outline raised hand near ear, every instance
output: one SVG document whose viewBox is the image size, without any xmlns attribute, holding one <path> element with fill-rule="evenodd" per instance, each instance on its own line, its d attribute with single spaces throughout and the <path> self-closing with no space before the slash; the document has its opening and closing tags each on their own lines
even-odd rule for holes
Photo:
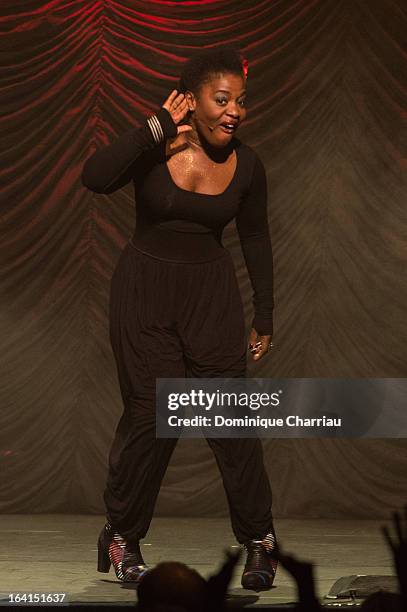
<svg viewBox="0 0 407 612">
<path fill-rule="evenodd" d="M 168 139 L 166 143 L 166 156 L 170 155 L 187 147 L 188 145 L 185 140 L 185 138 L 181 135 L 193 129 L 191 125 L 177 125 L 186 115 L 189 109 L 187 101 L 183 93 L 179 93 L 174 89 L 165 101 L 162 106 L 170 113 L 173 120 L 177 127 L 177 137 Z"/>
</svg>

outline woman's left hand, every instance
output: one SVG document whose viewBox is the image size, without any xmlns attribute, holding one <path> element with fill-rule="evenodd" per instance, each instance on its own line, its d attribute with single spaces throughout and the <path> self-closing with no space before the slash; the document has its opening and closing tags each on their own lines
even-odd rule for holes
<svg viewBox="0 0 407 612">
<path fill-rule="evenodd" d="M 252 327 L 249 337 L 249 345 L 248 347 L 252 355 L 253 360 L 257 361 L 263 357 L 267 353 L 268 353 L 272 345 L 271 338 L 273 337 L 270 335 L 262 335 L 258 334 L 256 330 Z"/>
</svg>

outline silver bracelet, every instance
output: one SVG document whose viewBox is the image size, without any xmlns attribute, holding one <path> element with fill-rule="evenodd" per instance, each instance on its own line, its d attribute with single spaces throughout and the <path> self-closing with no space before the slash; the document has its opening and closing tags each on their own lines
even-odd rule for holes
<svg viewBox="0 0 407 612">
<path fill-rule="evenodd" d="M 153 115 L 147 119 L 147 122 L 152 133 L 155 143 L 156 144 L 158 144 L 164 140 L 164 133 L 161 125 L 157 116 Z"/>
</svg>

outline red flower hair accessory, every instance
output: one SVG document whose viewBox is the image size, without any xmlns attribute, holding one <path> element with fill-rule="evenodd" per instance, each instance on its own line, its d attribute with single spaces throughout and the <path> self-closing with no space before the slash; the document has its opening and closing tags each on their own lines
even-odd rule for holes
<svg viewBox="0 0 407 612">
<path fill-rule="evenodd" d="M 248 72 L 248 61 L 246 58 L 242 60 L 242 67 L 245 77 L 246 78 L 247 78 Z"/>
</svg>

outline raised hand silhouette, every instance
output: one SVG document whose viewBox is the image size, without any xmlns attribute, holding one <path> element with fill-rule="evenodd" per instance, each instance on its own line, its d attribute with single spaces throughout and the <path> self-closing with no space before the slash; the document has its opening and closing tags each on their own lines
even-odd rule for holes
<svg viewBox="0 0 407 612">
<path fill-rule="evenodd" d="M 320 612 L 321 610 L 315 592 L 315 587 L 313 571 L 314 566 L 311 562 L 303 561 L 292 555 L 288 555 L 282 551 L 281 544 L 278 544 L 275 553 L 277 558 L 285 570 L 291 574 L 295 581 L 297 586 L 299 602 L 298 610 L 302 612 Z"/>
<path fill-rule="evenodd" d="M 389 529 L 385 526 L 381 527 L 382 532 L 393 555 L 394 565 L 398 576 L 400 587 L 400 591 L 403 602 L 403 609 L 407 611 L 407 504 L 404 508 L 404 513 L 395 512 L 392 514 L 395 536 L 391 536 Z"/>
</svg>

